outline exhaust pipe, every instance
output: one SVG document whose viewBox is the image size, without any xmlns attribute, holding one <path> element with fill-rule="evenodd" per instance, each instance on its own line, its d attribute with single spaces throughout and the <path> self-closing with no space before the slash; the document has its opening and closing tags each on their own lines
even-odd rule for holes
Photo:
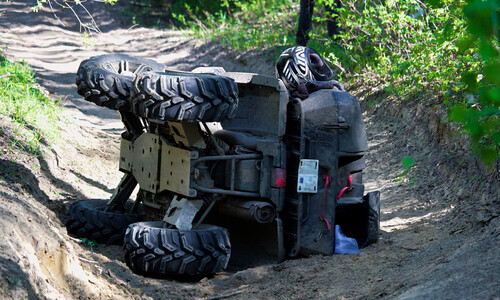
<svg viewBox="0 0 500 300">
<path fill-rule="evenodd" d="M 258 201 L 232 200 L 228 200 L 219 204 L 217 209 L 219 213 L 249 220 L 253 220 L 259 223 L 268 223 L 272 222 L 275 218 L 276 214 L 274 206 L 271 204 L 266 202 Z"/>
</svg>

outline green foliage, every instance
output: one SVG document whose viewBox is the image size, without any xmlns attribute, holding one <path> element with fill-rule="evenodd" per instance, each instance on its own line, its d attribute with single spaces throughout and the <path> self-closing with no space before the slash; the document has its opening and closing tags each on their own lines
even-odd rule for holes
<svg viewBox="0 0 500 300">
<path fill-rule="evenodd" d="M 180 13 L 173 12 L 173 15 L 180 24 L 192 30 L 197 37 L 208 39 L 219 39 L 221 43 L 229 46 L 237 50 L 246 50 L 248 49 L 273 47 L 283 45 L 290 45 L 294 40 L 294 25 L 296 22 L 298 11 L 298 1 L 263 0 L 253 0 L 241 1 L 228 0 L 224 1 L 215 1 L 211 8 L 212 14 L 206 10 L 204 5 L 199 4 L 205 1 L 187 1 Z M 189 4 L 189 2 L 195 2 L 196 5 Z M 218 6 L 214 4 L 218 2 Z"/>
<path fill-rule="evenodd" d="M 95 247 L 99 244 L 96 241 L 84 238 L 80 238 L 80 239 L 82 242 L 82 243 L 87 245 L 91 247 Z"/>
<path fill-rule="evenodd" d="M 239 2 L 232 0 L 211 1 L 189 0 L 182 1 L 170 0 L 152 0 L 157 4 L 166 7 L 172 11 L 179 15 L 186 15 L 192 20 L 205 17 L 206 16 L 218 14 L 222 12 L 230 13 L 231 9 Z"/>
<path fill-rule="evenodd" d="M 500 101 L 499 14 L 500 0 L 430 0 L 426 1 L 410 0 L 342 0 L 342 6 L 338 11 L 338 20 L 342 28 L 341 35 L 328 38 L 325 23 L 326 19 L 332 17 L 327 14 L 324 6 L 334 4 L 334 0 L 316 0 L 314 26 L 309 34 L 311 38 L 308 46 L 315 49 L 332 64 L 337 67 L 342 80 L 357 82 L 380 87 L 404 101 L 415 99 L 450 109 L 449 120 L 463 124 L 463 130 L 471 136 L 473 150 L 486 164 L 493 164 L 499 157 L 500 126 L 498 109 Z M 210 39 L 217 39 L 237 50 L 276 48 L 279 52 L 283 47 L 294 45 L 299 6 L 299 0 L 278 1 L 272 0 L 221 1 L 212 2 L 209 10 L 204 12 L 198 7 L 204 7 L 205 1 L 191 0 L 176 14 L 177 20 L 194 31 L 197 36 Z"/>
<path fill-rule="evenodd" d="M 411 171 L 416 167 L 415 164 L 415 159 L 412 157 L 403 157 L 401 160 L 401 165 L 403 169 L 403 172 L 399 175 L 397 176 L 396 181 L 405 182 L 409 183 L 411 187 L 412 186 L 414 185 L 416 179 L 415 174 L 415 173 Z"/>
<path fill-rule="evenodd" d="M 405 157 L 401 160 L 401 164 L 404 170 L 407 171 L 408 171 L 414 166 L 415 162 L 414 158 L 410 157 Z"/>
<path fill-rule="evenodd" d="M 34 77 L 34 73 L 26 63 L 16 62 L 10 62 L 0 55 L 0 75 L 6 75 L 6 77 L 0 79 L 0 114 L 8 117 L 18 125 L 15 130 L 13 143 L 36 155 L 41 154 L 41 144 L 46 137 L 50 142 L 55 141 L 59 134 L 59 129 L 57 123 L 61 109 L 53 100 L 47 97 L 40 91 L 39 86 Z"/>
<path fill-rule="evenodd" d="M 484 163 L 491 165 L 499 159 L 500 151 L 500 26 L 500 0 L 473 0 L 463 9 L 468 22 L 468 34 L 459 44 L 460 51 L 464 53 L 475 53 L 481 60 L 482 64 L 477 72 L 462 72 L 461 79 L 470 94 L 468 98 L 454 105 L 451 109 L 449 119 L 463 125 L 463 130 L 470 135 L 472 143 L 472 149 Z"/>
<path fill-rule="evenodd" d="M 342 31 L 341 35 L 334 38 L 327 38 L 325 20 L 330 17 L 325 11 L 325 5 L 333 5 L 334 0 L 318 0 L 316 4 L 315 25 L 310 34 L 311 39 L 309 46 L 314 48 L 339 69 L 344 80 L 356 79 L 384 86 L 386 90 L 406 99 L 417 97 L 422 98 L 431 98 L 436 101 L 455 102 L 465 87 L 458 74 L 463 71 L 475 72 L 479 70 L 480 60 L 469 52 L 465 53 L 459 51 L 454 41 L 462 41 L 466 34 L 466 21 L 462 12 L 465 2 L 452 0 L 432 1 L 428 4 L 413 0 L 389 0 L 384 2 L 377 0 L 345 0 L 338 12 Z M 299 6 L 299 1 L 254 0 L 240 1 L 215 1 L 206 12 L 201 10 L 206 1 L 187 1 L 183 8 L 178 4 L 177 11 L 172 7 L 177 20 L 194 31 L 197 36 L 204 38 L 217 39 L 238 50 L 275 47 L 281 48 L 294 45 Z"/>
<path fill-rule="evenodd" d="M 183 1 L 169 0 L 132 0 L 130 3 L 130 8 L 126 13 L 131 16 L 135 24 L 140 24 L 144 26 L 151 26 L 155 27 L 175 25 L 176 26 L 184 26 L 189 23 L 196 23 L 196 20 L 208 18 L 221 12 L 230 13 L 232 7 L 234 7 L 233 0 L 210 1 L 196 0 L 187 0 Z"/>
<path fill-rule="evenodd" d="M 464 55 L 458 52 L 454 42 L 464 36 L 466 25 L 461 10 L 465 1 L 441 1 L 432 7 L 413 0 L 389 0 L 384 2 L 374 0 L 370 1 L 349 1 L 340 10 L 339 22 L 342 26 L 342 33 L 338 38 L 326 40 L 321 51 L 335 64 L 341 66 L 345 78 L 355 78 L 384 86 L 386 91 L 394 93 L 402 99 L 425 98 L 440 102 L 454 100 L 464 87 L 458 79 L 461 71 L 477 71 L 479 63 L 478 59 L 469 54 Z M 312 34 L 325 35 L 324 31 Z M 311 46 L 316 46 L 314 40 Z"/>
</svg>

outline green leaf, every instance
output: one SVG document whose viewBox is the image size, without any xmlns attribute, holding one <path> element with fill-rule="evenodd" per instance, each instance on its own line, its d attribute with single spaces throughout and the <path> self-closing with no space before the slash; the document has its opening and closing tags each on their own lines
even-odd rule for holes
<svg viewBox="0 0 500 300">
<path fill-rule="evenodd" d="M 468 120 L 464 128 L 469 132 L 471 137 L 473 141 L 478 142 L 480 141 L 483 135 L 483 133 L 482 124 L 481 124 L 475 120 Z"/>
<path fill-rule="evenodd" d="M 479 156 L 482 162 L 486 164 L 487 165 L 493 165 L 493 163 L 495 163 L 498 158 L 499 154 L 498 152 L 498 148 L 490 147 L 480 147 L 479 152 Z"/>
<path fill-rule="evenodd" d="M 430 7 L 435 8 L 440 8 L 444 5 L 443 4 L 441 0 L 429 0 L 425 1 Z"/>
<path fill-rule="evenodd" d="M 480 43 L 479 48 L 479 52 L 482 58 L 486 61 L 494 59 L 499 56 L 499 52 L 497 48 L 493 45 L 491 44 L 489 40 L 484 40 Z"/>
<path fill-rule="evenodd" d="M 483 68 L 485 77 L 484 80 L 489 83 L 496 84 L 500 85 L 500 62 L 495 62 L 487 65 Z"/>
<path fill-rule="evenodd" d="M 484 122 L 483 129 L 486 133 L 492 133 L 500 131 L 500 119 L 499 119 L 495 117 L 490 117 Z"/>
<path fill-rule="evenodd" d="M 500 144 L 500 131 L 497 131 L 493 133 L 492 136 L 493 141 L 497 143 L 499 146 Z"/>
<path fill-rule="evenodd" d="M 478 87 L 477 80 L 477 72 L 467 71 L 462 73 L 461 78 L 462 82 L 466 85 L 469 91 L 474 92 L 476 91 Z"/>
<path fill-rule="evenodd" d="M 486 95 L 487 99 L 492 103 L 498 105 L 500 104 L 500 87 L 493 87 L 489 89 L 488 88 Z"/>
<path fill-rule="evenodd" d="M 451 121 L 460 122 L 462 123 L 466 121 L 467 117 L 467 112 L 465 108 L 461 106 L 455 105 L 456 106 L 452 107 L 450 113 L 449 118 Z"/>
<path fill-rule="evenodd" d="M 405 170 L 409 170 L 414 164 L 415 163 L 415 159 L 411 157 L 404 157 L 403 159 L 402 157 L 401 163 L 403 167 Z"/>
<path fill-rule="evenodd" d="M 476 0 L 469 4 L 464 10 L 464 12 L 469 20 L 469 31 L 473 34 L 479 37 L 483 38 L 487 38 L 493 34 L 493 24 L 492 19 L 493 12 L 487 1 Z"/>
</svg>

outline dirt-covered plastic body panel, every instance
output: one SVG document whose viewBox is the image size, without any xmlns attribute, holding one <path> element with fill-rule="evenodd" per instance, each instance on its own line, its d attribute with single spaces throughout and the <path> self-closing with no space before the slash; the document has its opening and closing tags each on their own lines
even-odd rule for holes
<svg viewBox="0 0 500 300">
<path fill-rule="evenodd" d="M 287 188 L 285 213 L 291 216 L 284 219 L 285 233 L 292 238 L 285 239 L 290 251 L 289 255 L 307 254 L 332 254 L 335 236 L 333 227 L 335 223 L 337 197 L 342 189 L 348 185 L 349 176 L 361 171 L 364 167 L 364 161 L 360 165 L 359 161 L 367 151 L 366 133 L 359 104 L 355 98 L 348 93 L 329 89 L 316 91 L 303 101 L 297 99 L 290 102 L 288 107 L 287 134 L 285 138 L 287 144 L 289 184 Z M 298 193 L 294 186 L 297 181 L 296 176 L 301 159 L 315 159 L 319 161 L 318 192 L 313 194 Z M 357 201 L 362 202 L 364 188 L 361 184 L 355 189 L 346 190 L 344 197 L 357 195 Z"/>
</svg>

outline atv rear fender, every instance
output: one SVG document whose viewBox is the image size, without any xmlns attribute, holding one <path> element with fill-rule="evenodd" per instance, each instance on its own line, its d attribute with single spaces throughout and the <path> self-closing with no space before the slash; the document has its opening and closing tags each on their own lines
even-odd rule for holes
<svg viewBox="0 0 500 300">
<path fill-rule="evenodd" d="M 287 113 L 287 122 L 285 140 L 288 155 L 287 166 L 287 188 L 283 219 L 285 234 L 285 246 L 289 256 L 318 254 L 333 255 L 335 242 L 334 225 L 336 221 L 336 207 L 342 203 L 363 203 L 364 186 L 361 181 L 361 171 L 365 168 L 364 157 L 368 149 L 367 145 L 365 127 L 358 101 L 350 93 L 327 89 L 312 93 L 309 98 L 302 100 L 294 99 L 288 104 Z M 298 167 L 302 159 L 313 159 L 319 161 L 317 193 L 297 193 L 297 181 Z M 353 179 L 352 188 L 345 189 L 349 184 L 349 177 Z M 343 189 L 340 199 L 337 199 Z M 326 182 L 328 178 L 332 183 Z"/>
</svg>

